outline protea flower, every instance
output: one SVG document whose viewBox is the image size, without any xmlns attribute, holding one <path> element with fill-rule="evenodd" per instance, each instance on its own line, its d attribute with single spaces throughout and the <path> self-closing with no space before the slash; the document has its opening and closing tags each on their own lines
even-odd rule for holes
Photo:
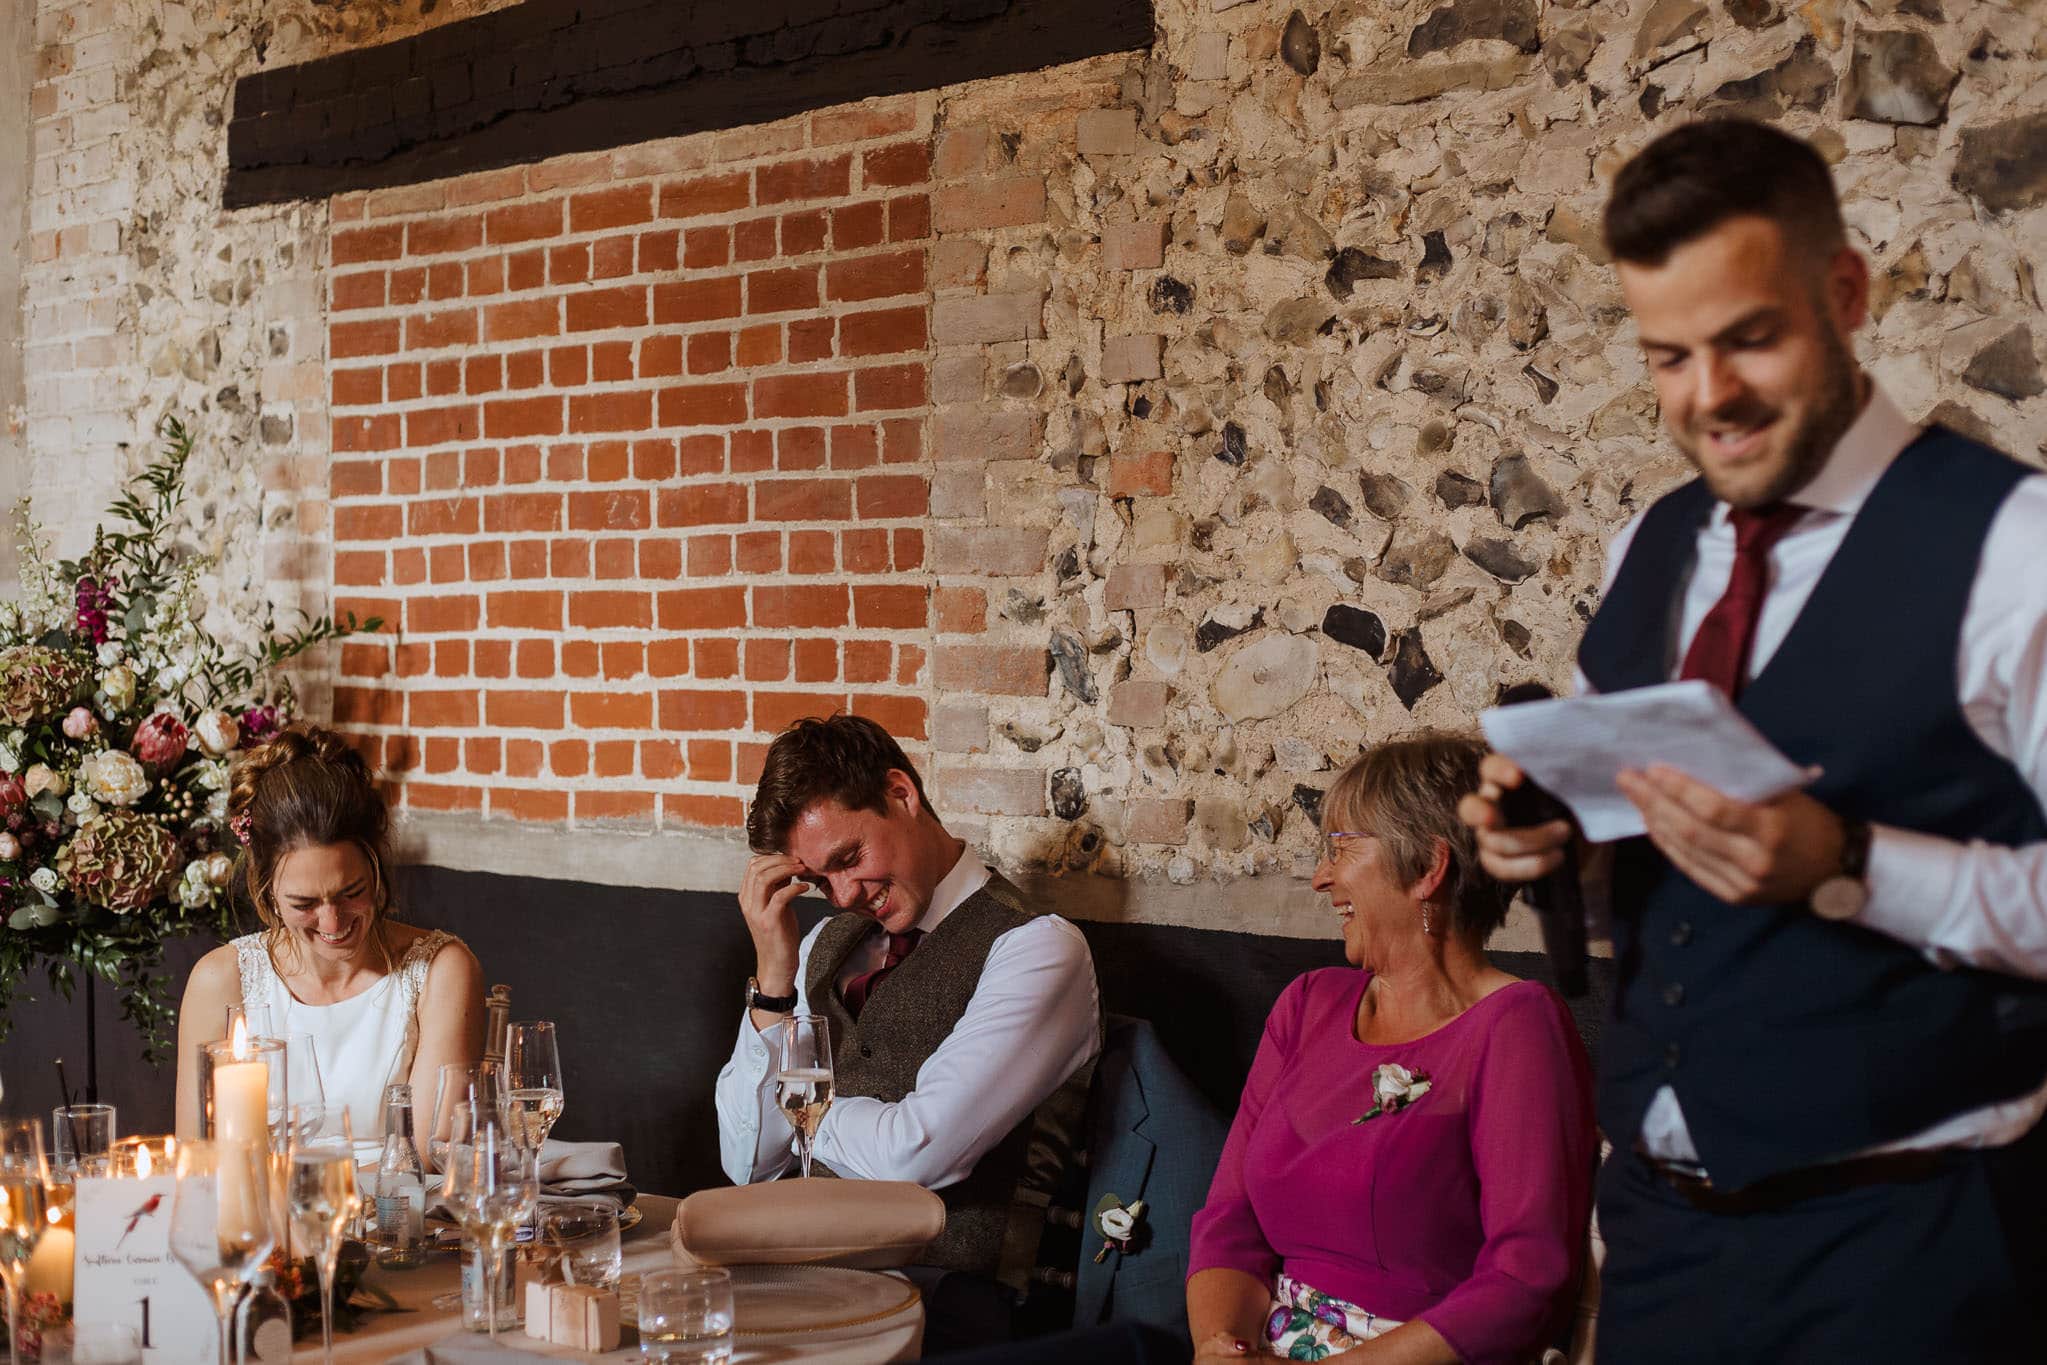
<svg viewBox="0 0 2047 1365">
<path fill-rule="evenodd" d="M 188 747 L 189 730 L 177 717 L 169 712 L 159 711 L 146 718 L 137 728 L 129 746 L 129 751 L 153 774 L 159 776 L 174 769 L 183 759 Z"/>
</svg>

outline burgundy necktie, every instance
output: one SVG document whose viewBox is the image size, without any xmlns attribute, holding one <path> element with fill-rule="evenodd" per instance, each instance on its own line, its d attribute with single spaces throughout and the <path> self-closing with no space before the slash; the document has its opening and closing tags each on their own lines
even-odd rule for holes
<svg viewBox="0 0 2047 1365">
<path fill-rule="evenodd" d="M 1700 679 L 1719 685 L 1731 699 L 1740 696 L 1756 627 L 1769 581 L 1769 552 L 1805 510 L 1792 504 L 1774 503 L 1753 509 L 1732 509 L 1728 517 L 1736 533 L 1735 558 L 1727 589 L 1704 618 L 1687 651 L 1679 678 Z"/>
<path fill-rule="evenodd" d="M 873 990 L 910 954 L 924 934 L 923 930 L 914 928 L 900 934 L 890 933 L 887 937 L 884 959 L 881 965 L 848 981 L 842 989 L 843 1000 L 850 1014 L 857 1020 Z"/>
</svg>

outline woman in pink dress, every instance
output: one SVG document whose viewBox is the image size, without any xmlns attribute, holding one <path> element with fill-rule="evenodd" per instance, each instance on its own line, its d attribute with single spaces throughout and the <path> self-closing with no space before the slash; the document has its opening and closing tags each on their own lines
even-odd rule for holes
<svg viewBox="0 0 2047 1365">
<path fill-rule="evenodd" d="M 1507 893 L 1479 868 L 1471 835 L 1454 813 L 1460 795 L 1476 789 L 1481 743 L 1430 734 L 1370 750 L 1341 773 L 1324 798 L 1322 856 L 1313 881 L 1338 914 L 1349 967 L 1315 970 L 1289 984 L 1272 1011 L 1205 1206 L 1194 1219 L 1187 1296 L 1191 1332 L 1201 1361 L 1263 1355 L 1395 1364 L 1534 1361 L 1567 1325 L 1582 1263 L 1596 1143 L 1589 1062 L 1565 1004 L 1552 990 L 1494 968 L 1482 947 L 1506 915 Z"/>
</svg>

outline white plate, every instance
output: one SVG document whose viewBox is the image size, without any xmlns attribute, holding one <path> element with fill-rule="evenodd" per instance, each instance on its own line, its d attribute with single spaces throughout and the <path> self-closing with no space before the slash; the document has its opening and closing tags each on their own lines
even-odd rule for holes
<svg viewBox="0 0 2047 1365">
<path fill-rule="evenodd" d="M 734 1293 L 734 1329 L 740 1338 L 772 1338 L 841 1331 L 880 1322 L 899 1314 L 916 1302 L 919 1290 L 905 1280 L 869 1271 L 823 1266 L 755 1266 L 730 1267 Z"/>
</svg>

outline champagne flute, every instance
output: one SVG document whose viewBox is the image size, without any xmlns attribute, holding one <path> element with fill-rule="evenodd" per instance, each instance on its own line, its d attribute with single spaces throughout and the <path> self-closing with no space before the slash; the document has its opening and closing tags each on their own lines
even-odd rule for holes
<svg viewBox="0 0 2047 1365">
<path fill-rule="evenodd" d="M 293 1106 L 287 1199 L 295 1239 L 314 1258 L 321 1285 L 323 1360 L 333 1365 L 332 1325 L 334 1281 L 344 1228 L 361 1205 L 355 1174 L 354 1150 L 348 1108 L 338 1105 L 303 1104 Z"/>
<path fill-rule="evenodd" d="M 802 1175 L 809 1178 L 815 1137 L 824 1116 L 833 1102 L 834 1075 L 828 1021 L 820 1015 L 793 1015 L 778 1026 L 776 1087 L 778 1106 L 794 1130 Z"/>
<path fill-rule="evenodd" d="M 218 1322 L 220 1362 L 232 1360 L 230 1326 L 241 1284 L 259 1270 L 277 1241 L 271 1218 L 267 1152 L 255 1143 L 196 1140 L 178 1143 L 169 1232 L 170 1253 L 211 1294 Z"/>
<path fill-rule="evenodd" d="M 438 1071 L 433 1114 L 427 1142 L 428 1157 L 435 1169 L 445 1172 L 450 1145 L 468 1142 L 476 1118 L 498 1114 L 500 1103 L 500 1072 L 497 1063 L 484 1062 L 472 1064 L 457 1063 L 445 1064 Z"/>
<path fill-rule="evenodd" d="M 511 1244 L 517 1228 L 532 1213 L 538 1198 L 537 1152 L 523 1143 L 497 1116 L 477 1114 L 468 1143 L 450 1143 L 445 1190 L 481 1260 L 483 1294 L 490 1337 L 495 1344 L 498 1330 L 497 1302 L 504 1272 L 504 1253 Z"/>
<path fill-rule="evenodd" d="M 564 1109 L 565 1095 L 555 1027 L 552 1021 L 520 1021 L 508 1025 L 504 1069 L 504 1101 L 514 1135 L 538 1152 Z"/>
<path fill-rule="evenodd" d="M 39 1119 L 0 1120 L 0 1281 L 4 1283 L 11 1360 L 25 1359 L 18 1321 L 22 1273 L 35 1247 L 49 1225 L 46 1214 L 49 1172 Z"/>
</svg>

